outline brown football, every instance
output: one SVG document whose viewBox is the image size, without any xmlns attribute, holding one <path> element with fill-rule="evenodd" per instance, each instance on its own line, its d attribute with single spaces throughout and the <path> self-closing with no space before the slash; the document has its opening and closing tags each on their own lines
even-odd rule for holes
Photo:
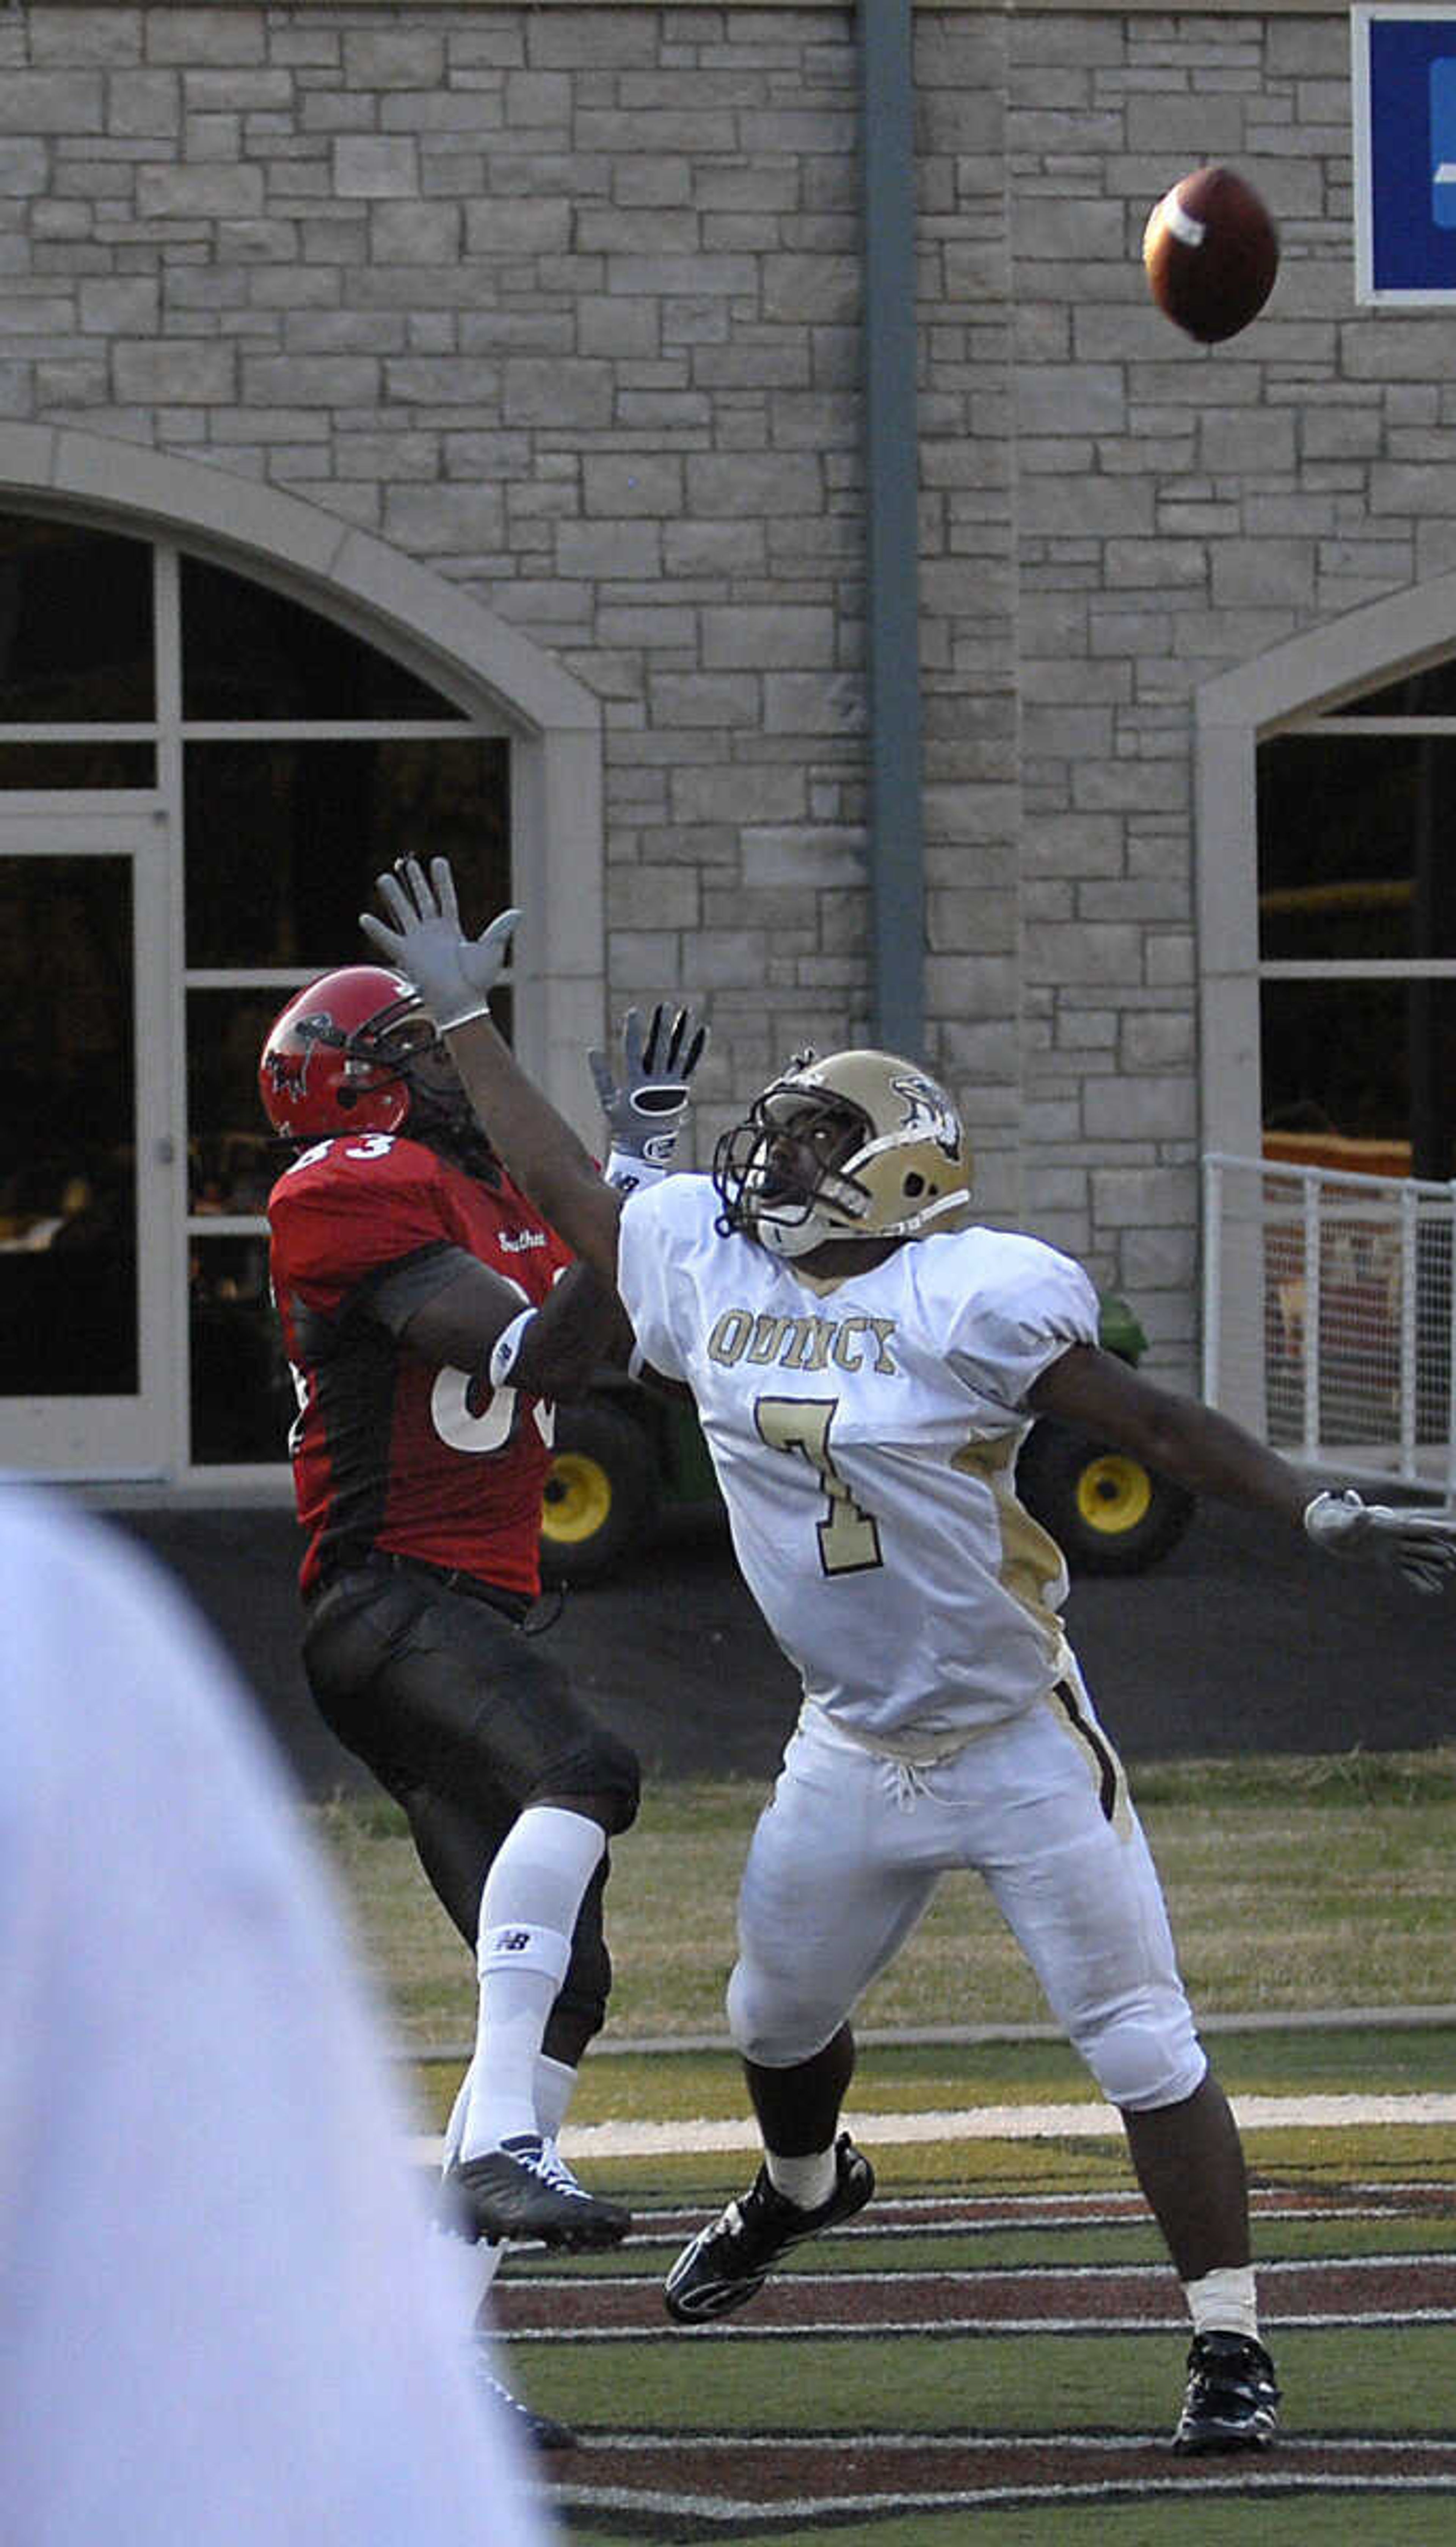
<svg viewBox="0 0 1456 2547">
<path fill-rule="evenodd" d="M 1160 200 L 1148 218 L 1143 240 L 1143 258 L 1152 295 L 1164 313 L 1197 341 L 1210 345 L 1233 337 L 1247 325 L 1266 303 L 1278 270 L 1279 252 L 1276 226 L 1257 192 L 1231 168 L 1208 164 L 1182 177 Z"/>
</svg>

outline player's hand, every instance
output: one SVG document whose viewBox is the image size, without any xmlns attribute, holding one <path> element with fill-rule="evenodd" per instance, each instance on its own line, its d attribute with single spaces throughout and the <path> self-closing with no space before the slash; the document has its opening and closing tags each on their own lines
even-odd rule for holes
<svg viewBox="0 0 1456 2547">
<path fill-rule="evenodd" d="M 1412 1589 L 1423 1594 L 1439 1594 L 1456 1569 L 1456 1521 L 1433 1514 L 1365 1503 L 1353 1488 L 1337 1493 L 1324 1492 L 1311 1502 L 1304 1513 L 1304 1528 L 1316 1545 L 1334 1555 L 1378 1562 L 1397 1572 Z"/>
<path fill-rule="evenodd" d="M 670 1166 L 680 1125 L 691 1098 L 690 1084 L 708 1043 L 708 1029 L 685 1008 L 672 1016 L 661 1003 L 654 1008 L 644 1040 L 639 1011 L 635 1007 L 625 1014 L 620 1081 L 602 1050 L 589 1051 L 588 1061 L 611 1140 L 606 1180 L 628 1191 L 643 1181 L 643 1172 L 664 1174 Z"/>
<path fill-rule="evenodd" d="M 428 877 L 415 857 L 397 859 L 392 871 L 377 878 L 378 894 L 396 923 L 392 929 L 372 914 L 360 915 L 360 927 L 390 965 L 411 979 L 441 1032 L 488 1011 L 488 997 L 504 970 L 520 911 L 504 910 L 475 940 L 466 937 L 461 924 L 452 870 L 445 856 L 432 858 Z"/>
</svg>

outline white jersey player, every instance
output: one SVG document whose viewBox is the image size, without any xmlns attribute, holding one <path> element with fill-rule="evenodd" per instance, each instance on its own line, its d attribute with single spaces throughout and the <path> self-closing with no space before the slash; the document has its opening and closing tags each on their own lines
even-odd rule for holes
<svg viewBox="0 0 1456 2547">
<path fill-rule="evenodd" d="M 985 1880 L 1066 2030 L 1123 2119 L 1135 2169 L 1185 2289 L 1193 2332 L 1175 2447 L 1197 2452 L 1258 2449 L 1274 2438 L 1279 2390 L 1258 2333 L 1242 2153 L 1233 2115 L 1194 2032 L 1149 1849 L 1062 1630 L 1063 1560 L 1014 1498 L 1014 1452 L 1038 1413 L 1083 1425 L 1195 1489 L 1267 1510 L 1333 1552 L 1384 1558 L 1418 1591 L 1439 1591 L 1456 1562 L 1456 1525 L 1309 1489 L 1290 1464 L 1211 1409 L 1158 1388 L 1099 1349 L 1094 1294 L 1079 1267 L 1034 1240 L 973 1227 L 968 1147 L 950 1097 L 912 1061 L 860 1050 L 793 1064 L 718 1146 L 712 1179 L 654 1179 L 652 1156 L 687 1101 L 686 1076 L 629 1035 L 623 1087 L 592 1059 L 615 1149 L 603 1182 L 581 1144 L 518 1069 L 487 1016 L 515 915 L 464 937 L 446 861 L 380 879 L 393 927 L 368 917 L 366 933 L 421 989 L 499 1153 L 569 1246 L 620 1290 L 644 1361 L 693 1392 L 728 1507 L 739 1563 L 771 1628 L 804 1677 L 806 1705 L 744 1866 L 728 2016 L 765 2146 L 758 2178 L 678 2256 L 664 2287 L 669 2315 L 693 2326 L 743 2305 L 792 2246 L 864 2207 L 874 2175 L 837 2121 L 855 2060 L 850 2011 L 918 1920 L 942 1873 L 973 1868 Z"/>
<path fill-rule="evenodd" d="M 1096 1293 L 1078 1266 L 1032 1239 L 979 1229 L 931 1235 L 849 1280 L 816 1284 L 746 1235 L 721 1236 L 722 1198 L 707 1178 L 678 1176 L 632 1195 L 623 1214 L 618 1276 L 644 1361 L 691 1387 L 728 1509 L 738 1562 L 767 1623 L 803 1677 L 806 1695 L 843 1729 L 874 1746 L 921 1761 L 961 1747 L 969 1735 L 1042 1701 L 1069 1666 L 1059 1610 L 1068 1582 L 1061 1550 L 1014 1501 L 1014 1459 L 1028 1426 L 1026 1390 L 1072 1344 L 1097 1342 Z M 878 1057 L 854 1057 L 855 1071 L 884 1073 Z"/>
</svg>

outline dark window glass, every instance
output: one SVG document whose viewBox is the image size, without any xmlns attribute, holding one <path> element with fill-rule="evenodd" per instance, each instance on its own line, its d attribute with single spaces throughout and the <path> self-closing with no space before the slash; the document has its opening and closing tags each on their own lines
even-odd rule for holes
<svg viewBox="0 0 1456 2547">
<path fill-rule="evenodd" d="M 287 1455 L 287 1435 L 295 1410 L 294 1394 L 268 1293 L 267 1240 L 194 1236 L 190 1248 L 190 1330 L 192 1392 L 192 1458 L 198 1464 L 281 1462 Z"/>
<path fill-rule="evenodd" d="M 1262 1117 L 1273 1154 L 1381 1174 L 1406 1174 L 1445 1181 L 1456 1174 L 1456 983 L 1452 982 L 1266 981 L 1261 989 Z"/>
<path fill-rule="evenodd" d="M 327 619 L 264 585 L 195 559 L 181 561 L 184 717 L 193 720 L 238 722 L 300 719 L 337 721 L 459 718 L 465 712 L 378 650 Z"/>
<path fill-rule="evenodd" d="M 1450 658 L 1406 674 L 1395 681 L 1345 704 L 1330 713 L 1349 718 L 1375 717 L 1379 718 L 1456 716 L 1456 658 Z"/>
<path fill-rule="evenodd" d="M 0 1069 L 8 1157 L 0 1182 L 0 1394 L 34 1396 L 133 1395 L 138 1386 L 131 887 L 129 861 L 120 857 L 19 857 L 0 860 L 0 998 L 6 1022 Z"/>
<path fill-rule="evenodd" d="M 1456 738 L 1373 737 L 1368 738 L 1287 737 L 1260 747 L 1257 767 L 1259 905 L 1259 953 L 1264 960 L 1372 960 L 1456 954 Z"/>
<path fill-rule="evenodd" d="M 87 790 L 151 789 L 155 784 L 155 748 L 150 743 L 125 744 L 112 742 L 40 744 L 0 742 L 0 790 Z"/>
<path fill-rule="evenodd" d="M 272 1185 L 290 1153 L 272 1134 L 262 1110 L 257 1084 L 258 1056 L 271 1023 L 292 994 L 286 987 L 275 990 L 191 991 L 187 998 L 189 1207 L 194 1214 L 261 1212 Z"/>
<path fill-rule="evenodd" d="M 457 742 L 385 740 L 375 743 L 194 743 L 184 750 L 187 850 L 187 962 L 192 968 L 332 967 L 371 955 L 357 923 L 360 911 L 376 907 L 375 878 L 399 854 L 447 854 L 454 865 L 464 917 L 479 927 L 510 900 L 509 747 L 501 740 L 470 739 Z"/>
<path fill-rule="evenodd" d="M 152 633 L 152 553 L 149 544 L 79 526 L 23 516 L 0 515 L 0 723 L 147 722 L 155 715 Z"/>
</svg>

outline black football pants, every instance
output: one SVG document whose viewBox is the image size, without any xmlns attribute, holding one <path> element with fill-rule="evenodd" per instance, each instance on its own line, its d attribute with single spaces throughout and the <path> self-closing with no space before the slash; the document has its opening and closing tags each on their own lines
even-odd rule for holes
<svg viewBox="0 0 1456 2547">
<path fill-rule="evenodd" d="M 338 1577 L 311 1605 L 303 1639 L 303 1663 L 315 1701 L 335 1736 L 366 1765 L 405 1811 L 421 1864 L 438 1898 L 473 1953 L 484 1875 L 524 1806 L 543 1797 L 607 1796 L 619 1802 L 613 1831 L 629 1828 L 638 1807 L 638 1765 L 631 1748 L 600 1727 L 571 1692 L 562 1671 L 505 1614 L 477 1597 L 385 1567 L 367 1565 Z M 604 2020 L 612 1969 L 603 1931 L 602 1898 L 610 1864 L 605 1852 L 578 1913 L 571 1960 L 547 2031 L 546 2051 L 572 2063 Z"/>
</svg>

